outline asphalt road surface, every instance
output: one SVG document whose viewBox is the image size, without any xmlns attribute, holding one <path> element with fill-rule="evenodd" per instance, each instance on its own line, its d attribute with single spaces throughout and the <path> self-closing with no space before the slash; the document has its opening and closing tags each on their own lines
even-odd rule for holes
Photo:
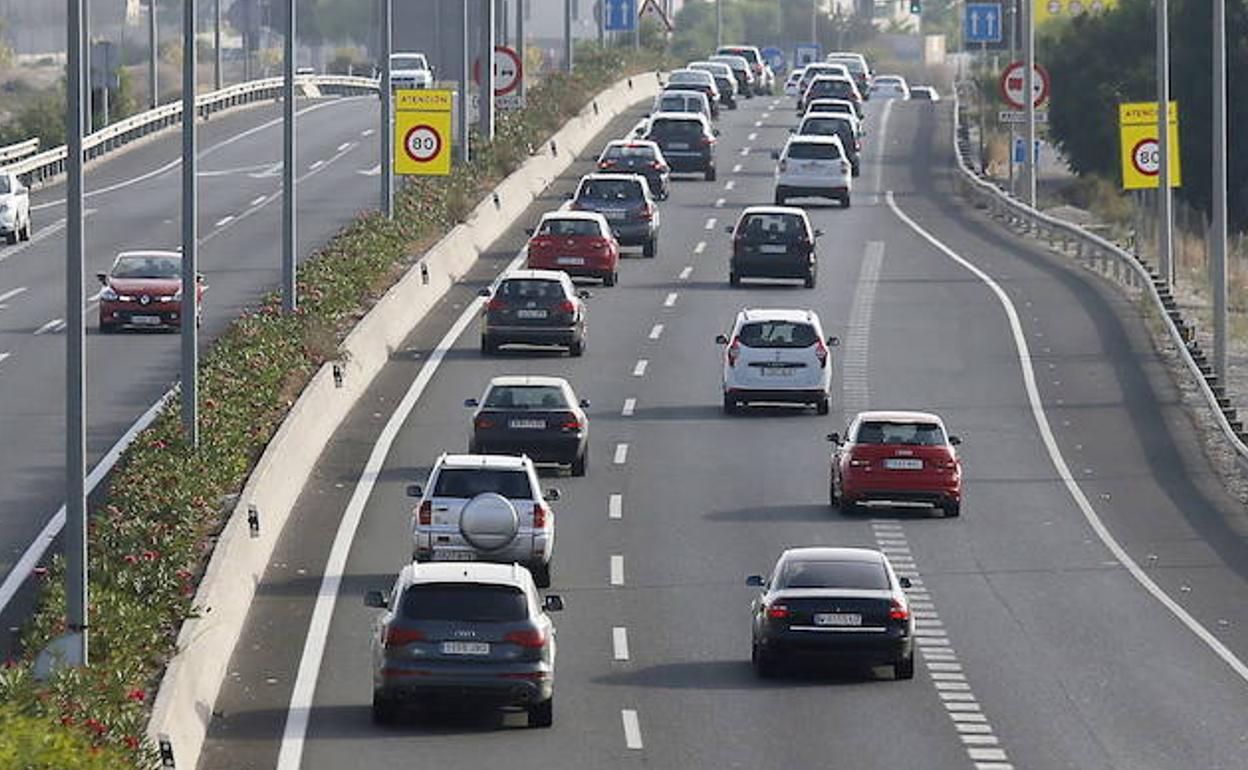
<svg viewBox="0 0 1248 770">
<path fill-rule="evenodd" d="M 1217 484 L 1134 306 L 1100 281 L 989 224 L 954 197 L 948 105 L 870 102 L 865 163 L 850 210 L 819 204 L 807 207 L 822 237 L 818 288 L 757 284 L 731 290 L 727 282 L 727 226 L 744 206 L 771 200 L 773 160 L 794 121 L 790 100 L 763 98 L 723 115 L 718 182 L 682 179 L 664 204 L 658 257 L 626 259 L 618 288 L 593 287 L 586 357 L 520 354 L 481 358 L 474 320 L 458 337 L 446 333 L 475 300 L 475 290 L 514 258 L 524 239 L 518 227 L 412 336 L 327 450 L 284 535 L 237 649 L 200 766 L 203 770 L 387 768 L 901 768 L 1244 769 L 1248 755 L 1248 582 L 1243 509 Z M 364 590 L 387 587 L 409 554 L 407 482 L 422 482 L 440 452 L 465 450 L 470 416 L 461 403 L 503 372 L 565 375 L 592 404 L 590 474 L 547 479 L 561 490 L 552 592 L 561 594 L 554 728 L 528 731 L 521 715 L 423 714 L 386 730 L 370 724 L 369 636 L 375 611 L 362 607 Z M 761 681 L 750 670 L 747 574 L 768 570 L 784 547 L 810 544 L 879 545 L 914 577 L 921 652 L 914 681 L 833 671 Z M 937 410 L 963 441 L 967 496 L 961 519 L 940 519 L 924 511 L 879 509 L 848 517 L 828 507 L 828 434 L 865 407 Z M 812 307 L 845 343 L 836 350 L 833 413 L 757 408 L 731 418 L 720 411 L 718 334 L 744 306 Z M 445 335 L 454 342 L 397 434 L 355 527 L 339 527 L 379 432 Z M 339 591 L 322 599 L 320 624 L 307 634 L 334 539 L 348 548 Z M 530 212 L 533 223 L 590 167 L 583 158 Z M 600 139 L 621 135 L 635 115 L 617 121 Z M 1037 417 L 1052 427 L 1047 443 Z"/>
<path fill-rule="evenodd" d="M 0 579 L 7 575 L 63 502 L 65 406 L 65 293 L 64 186 L 57 184 L 32 195 L 34 237 L 31 243 L 0 248 L 0 479 Z M 281 106 L 277 103 L 217 116 L 200 128 L 200 263 L 207 282 L 201 343 L 206 346 L 231 318 L 279 283 L 281 244 Z M 377 119 L 376 98 L 300 100 L 298 130 L 298 252 L 303 259 L 363 209 L 377 206 L 379 188 L 375 129 Z M 92 299 L 100 288 L 94 274 L 107 270 L 118 251 L 149 248 L 177 249 L 180 243 L 180 133 L 175 130 L 92 166 L 86 175 L 86 286 Z M 91 467 L 179 377 L 179 336 L 174 333 L 98 334 L 97 302 L 91 300 L 87 313 L 88 463 Z M 20 622 L 20 609 L 5 614 L 6 626 Z"/>
</svg>

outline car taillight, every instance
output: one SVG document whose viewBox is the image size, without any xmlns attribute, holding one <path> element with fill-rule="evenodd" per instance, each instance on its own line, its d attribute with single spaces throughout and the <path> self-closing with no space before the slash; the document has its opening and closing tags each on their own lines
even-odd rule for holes
<svg viewBox="0 0 1248 770">
<path fill-rule="evenodd" d="M 613 167 L 618 163 L 614 160 L 604 160 L 599 162 L 598 166 L 603 169 Z"/>
<path fill-rule="evenodd" d="M 475 422 L 475 427 L 478 429 L 491 429 L 497 426 L 496 425 L 495 421 L 486 417 L 478 417 Z"/>
<path fill-rule="evenodd" d="M 647 204 L 647 205 L 640 209 L 639 218 L 646 221 L 650 221 L 653 219 L 654 211 L 652 207 Z"/>
<path fill-rule="evenodd" d="M 580 430 L 582 426 L 579 420 L 572 414 L 567 414 L 563 416 L 560 426 L 561 429 L 567 431 L 573 431 Z"/>
<path fill-rule="evenodd" d="M 432 524 L 432 506 L 430 501 L 427 500 L 422 502 L 418 510 L 418 524 L 427 526 Z"/>
<path fill-rule="evenodd" d="M 486 305 L 486 309 L 490 311 L 497 311 L 505 309 L 507 305 L 506 301 L 498 298 L 491 298 Z"/>
<path fill-rule="evenodd" d="M 909 609 L 897 599 L 891 599 L 889 618 L 893 620 L 909 620 Z"/>
<path fill-rule="evenodd" d="M 828 349 L 822 340 L 816 340 L 816 355 L 819 361 L 821 368 L 826 368 L 828 360 Z"/>
<path fill-rule="evenodd" d="M 532 511 L 533 521 L 533 527 L 538 529 L 545 528 L 553 518 L 553 513 L 545 503 L 535 503 Z"/>
<path fill-rule="evenodd" d="M 842 174 L 849 174 L 851 170 L 850 164 L 846 161 L 842 160 L 840 165 Z"/>
<path fill-rule="evenodd" d="M 663 170 L 664 166 L 660 163 L 656 161 L 651 161 L 649 165 L 650 168 L 656 170 Z"/>
<path fill-rule="evenodd" d="M 740 345 L 739 338 L 734 337 L 727 350 L 727 358 L 729 366 L 731 367 L 735 366 L 740 354 Z"/>
<path fill-rule="evenodd" d="M 766 612 L 768 619 L 786 619 L 790 617 L 790 613 L 788 607 L 782 604 L 767 605 Z"/>
<path fill-rule="evenodd" d="M 592 248 L 600 250 L 609 250 L 610 246 L 610 241 L 605 238 L 598 238 L 591 241 Z"/>
<path fill-rule="evenodd" d="M 715 144 L 715 139 L 711 136 L 705 136 L 705 135 L 701 138 L 700 143 L 704 146 L 710 146 Z"/>
<path fill-rule="evenodd" d="M 571 200 L 567 205 L 567 209 L 575 211 L 578 210 L 582 210 L 582 205 L 575 200 Z"/>
<path fill-rule="evenodd" d="M 385 639 L 385 648 L 402 647 L 414 642 L 424 641 L 426 637 L 422 631 L 418 630 L 395 628 L 388 629 Z"/>
<path fill-rule="evenodd" d="M 542 648 L 546 643 L 546 635 L 541 631 L 537 629 L 526 629 L 507 633 L 503 638 L 503 642 L 513 644 L 527 648 Z"/>
<path fill-rule="evenodd" d="M 562 313 L 571 314 L 575 312 L 576 308 L 575 304 L 569 300 L 564 300 L 557 305 L 557 310 Z"/>
<path fill-rule="evenodd" d="M 782 173 L 786 171 L 787 167 L 787 159 L 780 159 L 778 166 L 778 170 Z"/>
</svg>

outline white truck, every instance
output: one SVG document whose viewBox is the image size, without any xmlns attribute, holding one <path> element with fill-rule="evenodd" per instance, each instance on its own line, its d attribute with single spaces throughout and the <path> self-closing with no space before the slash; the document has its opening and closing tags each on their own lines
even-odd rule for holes
<svg viewBox="0 0 1248 770">
<path fill-rule="evenodd" d="M 411 52 L 400 52 L 391 54 L 389 65 L 390 69 L 391 84 L 393 89 L 424 89 L 431 88 L 434 82 L 433 73 L 424 54 Z"/>
</svg>

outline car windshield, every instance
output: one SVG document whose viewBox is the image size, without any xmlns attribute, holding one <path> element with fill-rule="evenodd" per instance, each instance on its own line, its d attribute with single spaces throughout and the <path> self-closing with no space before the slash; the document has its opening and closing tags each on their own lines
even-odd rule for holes
<svg viewBox="0 0 1248 770">
<path fill-rule="evenodd" d="M 693 99 L 683 96 L 673 96 L 669 95 L 660 97 L 659 107 L 657 111 L 674 112 L 683 112 L 688 111 L 697 112 L 701 112 L 701 106 L 698 100 Z"/>
<path fill-rule="evenodd" d="M 824 80 L 816 80 L 810 85 L 808 96 L 812 97 L 817 96 L 826 96 L 831 95 L 839 97 L 849 96 L 853 93 L 853 86 L 851 81 L 840 79 L 828 79 Z"/>
<path fill-rule="evenodd" d="M 422 70 L 427 69 L 427 64 L 424 56 L 393 56 L 391 59 L 391 70 Z"/>
<path fill-rule="evenodd" d="M 523 470 L 508 470 L 473 468 L 469 469 L 443 468 L 438 476 L 433 493 L 434 497 L 471 498 L 483 493 L 493 492 L 511 499 L 530 499 L 534 497 L 528 474 Z"/>
<path fill-rule="evenodd" d="M 702 125 L 694 120 L 672 120 L 665 119 L 654 121 L 650 129 L 650 133 L 652 137 L 664 139 L 682 139 L 688 141 L 694 141 L 702 136 Z"/>
<path fill-rule="evenodd" d="M 853 129 L 847 120 L 836 118 L 810 118 L 803 122 L 799 134 L 806 135 L 841 136 L 844 141 L 853 136 Z"/>
<path fill-rule="evenodd" d="M 782 570 L 776 587 L 786 589 L 813 588 L 826 588 L 884 590 L 890 588 L 887 574 L 881 561 L 847 560 L 794 560 L 787 561 Z"/>
<path fill-rule="evenodd" d="M 855 439 L 856 444 L 883 445 L 895 444 L 919 446 L 945 446 L 946 438 L 940 425 L 934 423 L 895 421 L 865 421 L 858 427 Z"/>
<path fill-rule="evenodd" d="M 851 73 L 858 74 L 865 74 L 866 69 L 860 60 L 853 58 L 837 58 L 834 63 L 840 64 L 846 67 Z"/>
<path fill-rule="evenodd" d="M 738 338 L 742 345 L 753 348 L 806 348 L 816 343 L 818 337 L 811 325 L 799 322 L 775 320 L 769 321 L 750 322 L 741 327 Z"/>
<path fill-rule="evenodd" d="M 567 407 L 567 402 L 562 389 L 556 386 L 497 386 L 491 388 L 485 400 L 484 406 L 488 408 L 525 410 L 532 409 L 558 409 Z"/>
<path fill-rule="evenodd" d="M 603 158 L 609 159 L 636 158 L 646 160 L 651 160 L 655 158 L 655 148 L 647 145 L 614 145 L 607 148 Z"/>
<path fill-rule="evenodd" d="M 510 279 L 503 282 L 497 291 L 497 295 L 504 298 L 525 300 L 532 299 L 565 299 L 563 284 L 555 280 L 533 279 Z"/>
<path fill-rule="evenodd" d="M 433 583 L 411 585 L 404 593 L 401 605 L 401 613 L 404 618 L 414 620 L 456 621 L 465 622 L 516 622 L 528 619 L 529 613 L 528 601 L 520 589 L 512 586 L 473 584 L 450 584 Z"/>
<path fill-rule="evenodd" d="M 822 142 L 818 143 L 812 142 L 795 142 L 790 144 L 787 153 L 787 158 L 791 159 L 814 160 L 836 160 L 842 157 L 840 149 L 837 144 Z"/>
<path fill-rule="evenodd" d="M 141 279 L 150 278 L 179 278 L 181 271 L 181 259 L 176 257 L 150 256 L 128 256 L 119 258 L 115 263 L 112 270 L 112 277 Z"/>
<path fill-rule="evenodd" d="M 633 178 L 621 178 L 619 179 L 592 179 L 584 182 L 577 197 L 581 199 L 589 199 L 615 201 L 637 200 L 643 197 L 639 184 Z"/>
<path fill-rule="evenodd" d="M 789 241 L 802 239 L 806 237 L 806 228 L 801 218 L 794 214 L 759 213 L 746 215 L 738 226 L 736 231 L 738 235 L 750 240 Z"/>
<path fill-rule="evenodd" d="M 545 219 L 542 224 L 537 234 L 552 236 L 597 236 L 601 235 L 598 221 L 583 219 Z"/>
</svg>

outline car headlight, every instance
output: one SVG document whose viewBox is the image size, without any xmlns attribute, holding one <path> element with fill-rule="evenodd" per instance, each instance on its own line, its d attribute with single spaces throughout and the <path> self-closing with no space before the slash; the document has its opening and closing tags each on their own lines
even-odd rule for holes
<svg viewBox="0 0 1248 770">
<path fill-rule="evenodd" d="M 116 301 L 120 299 L 120 297 L 111 287 L 105 286 L 100 293 L 100 299 L 106 301 Z"/>
<path fill-rule="evenodd" d="M 0 214 L 8 213 L 10 206 L 9 201 L 0 201 Z"/>
<path fill-rule="evenodd" d="M 182 292 L 179 288 L 177 292 L 171 295 L 165 295 L 158 297 L 158 301 L 163 302 L 180 302 L 182 298 Z"/>
</svg>

